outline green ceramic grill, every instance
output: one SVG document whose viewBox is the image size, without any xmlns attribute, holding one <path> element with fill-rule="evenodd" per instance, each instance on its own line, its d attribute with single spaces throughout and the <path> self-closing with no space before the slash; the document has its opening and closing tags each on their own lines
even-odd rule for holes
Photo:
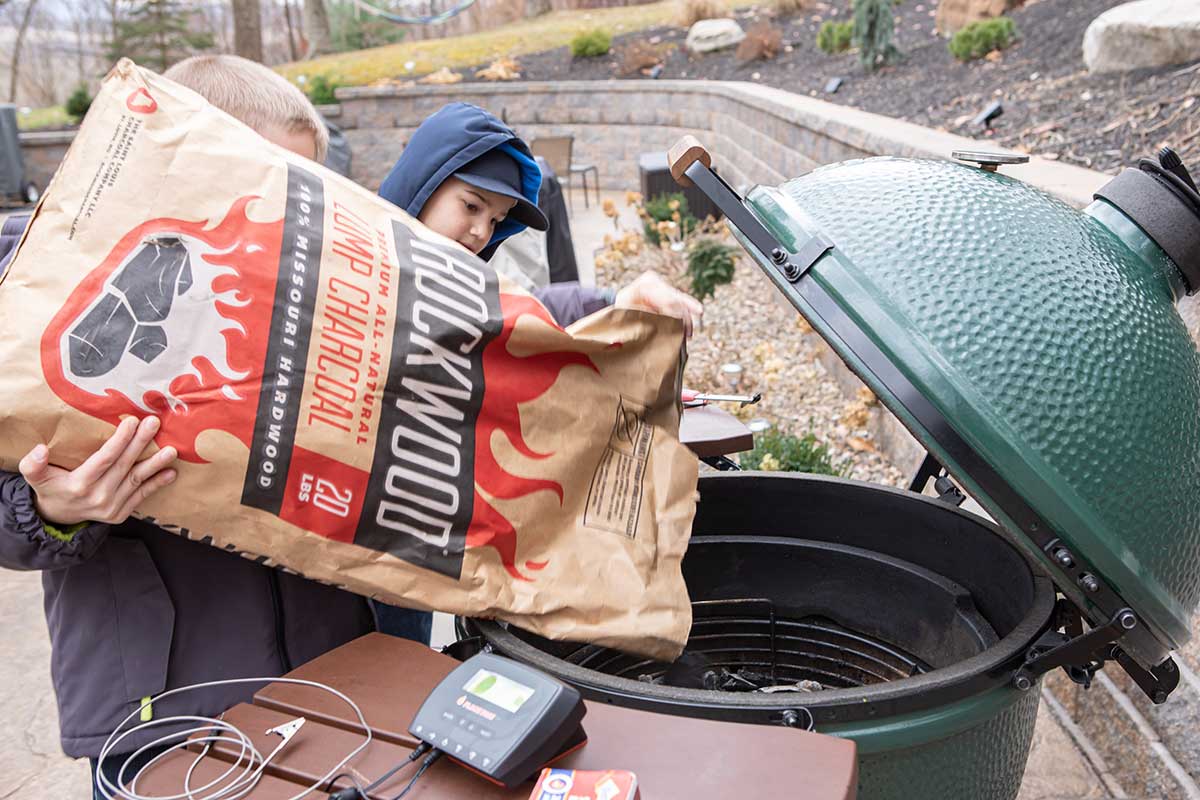
<svg viewBox="0 0 1200 800">
<path fill-rule="evenodd" d="M 875 158 L 826 166 L 776 189 L 758 186 L 745 198 L 742 223 L 731 217 L 736 235 L 780 289 L 950 474 L 957 478 L 1047 572 L 1092 628 L 1115 625 L 1120 649 L 1147 695 L 1164 699 L 1176 681 L 1174 669 L 1159 671 L 1169 652 L 1188 641 L 1190 617 L 1200 601 L 1200 480 L 1200 357 L 1174 302 L 1191 288 L 1198 262 L 1179 267 L 1123 207 L 1141 199 L 1109 184 L 1082 213 L 1041 191 L 990 169 L 951 161 Z M 1200 228 L 1200 217 L 1181 202 L 1176 222 L 1165 229 Z M 698 160 L 691 166 L 717 195 L 728 189 Z M 1164 203 L 1174 194 L 1163 186 Z"/>
<path fill-rule="evenodd" d="M 817 476 L 732 472 L 704 476 L 685 571 L 696 617 L 684 656 L 674 664 L 653 664 L 597 646 L 552 642 L 495 622 L 471 621 L 465 626 L 499 650 L 573 682 L 590 698 L 673 714 L 808 727 L 858 742 L 861 798 L 1014 798 L 1019 789 L 1037 715 L 1039 676 L 1059 667 L 1085 686 L 1105 664 L 1118 664 L 1155 703 L 1165 702 L 1179 680 L 1169 653 L 1189 639 L 1189 620 L 1200 599 L 1200 359 L 1174 303 L 1200 286 L 1200 197 L 1173 153 L 1121 173 L 1081 212 L 996 170 L 1009 156 L 961 153 L 966 162 L 878 158 L 829 165 L 776 188 L 756 187 L 742 199 L 715 174 L 700 143 L 685 139 L 670 154 L 675 178 L 704 192 L 725 215 L 733 232 L 774 284 L 929 452 L 907 491 Z M 976 498 L 996 522 L 962 511 L 955 481 Z M 939 497 L 919 495 L 933 478 Z"/>
</svg>

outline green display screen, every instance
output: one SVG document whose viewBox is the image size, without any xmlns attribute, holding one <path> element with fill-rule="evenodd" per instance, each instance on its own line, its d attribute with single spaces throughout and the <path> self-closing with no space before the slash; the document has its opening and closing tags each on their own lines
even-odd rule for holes
<svg viewBox="0 0 1200 800">
<path fill-rule="evenodd" d="M 474 695 L 514 714 L 534 693 L 533 689 L 489 670 L 479 669 L 465 685 L 465 690 Z"/>
</svg>

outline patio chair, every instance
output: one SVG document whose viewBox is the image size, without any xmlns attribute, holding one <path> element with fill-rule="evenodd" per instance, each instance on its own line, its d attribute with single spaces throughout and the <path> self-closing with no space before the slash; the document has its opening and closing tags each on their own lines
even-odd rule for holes
<svg viewBox="0 0 1200 800">
<path fill-rule="evenodd" d="M 533 139 L 529 144 L 533 155 L 543 157 L 562 182 L 565 178 L 567 190 L 568 202 L 571 203 L 571 191 L 574 175 L 580 173 L 585 203 L 585 208 L 589 207 L 587 177 L 588 172 L 593 173 L 595 193 L 599 204 L 600 194 L 598 179 L 598 170 L 595 165 L 576 163 L 572 159 L 573 136 L 558 136 Z"/>
</svg>

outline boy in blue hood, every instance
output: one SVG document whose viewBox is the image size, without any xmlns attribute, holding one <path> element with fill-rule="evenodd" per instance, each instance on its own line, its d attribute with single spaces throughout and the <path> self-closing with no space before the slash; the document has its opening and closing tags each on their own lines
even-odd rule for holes
<svg viewBox="0 0 1200 800">
<path fill-rule="evenodd" d="M 526 143 L 508 126 L 485 109 L 459 101 L 445 106 L 419 125 L 402 154 L 382 184 L 378 195 L 398 206 L 431 229 L 455 241 L 487 261 L 505 239 L 528 227 L 543 231 L 549 226 L 537 203 L 542 174 Z M 555 284 L 533 292 L 560 325 L 565 326 L 608 305 L 643 309 L 681 318 L 690 337 L 693 319 L 703 313 L 699 302 L 668 284 L 654 273 L 645 273 L 620 291 L 591 289 L 575 283 Z"/>
<path fill-rule="evenodd" d="M 379 195 L 398 206 L 432 230 L 452 240 L 488 261 L 504 240 L 528 227 L 545 232 L 549 224 L 537 205 L 542 174 L 526 143 L 498 118 L 478 106 L 459 102 L 444 106 L 420 125 L 380 188 Z M 642 309 L 681 318 L 690 337 L 693 319 L 703 314 L 701 304 L 649 271 L 618 292 L 585 288 L 576 283 L 555 284 L 532 292 L 563 327 L 609 305 Z M 430 613 L 373 603 L 379 631 L 428 643 L 431 629 Z"/>
</svg>

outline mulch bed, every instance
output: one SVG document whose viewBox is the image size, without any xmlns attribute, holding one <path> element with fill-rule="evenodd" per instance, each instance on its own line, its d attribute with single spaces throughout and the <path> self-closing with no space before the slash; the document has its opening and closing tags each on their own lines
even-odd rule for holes
<svg viewBox="0 0 1200 800">
<path fill-rule="evenodd" d="M 683 46 L 686 30 L 662 27 L 615 38 L 610 56 L 574 60 L 566 47 L 520 57 L 522 80 L 588 80 L 624 77 L 651 79 L 640 74 L 622 75 L 621 53 L 637 40 L 653 44 L 665 50 L 660 77 L 751 81 L 860 108 L 1111 173 L 1168 143 L 1178 148 L 1187 164 L 1200 168 L 1200 63 L 1118 75 L 1089 75 L 1081 59 L 1084 30 L 1095 17 L 1121 0 L 1034 0 L 1010 13 L 1020 32 L 1019 42 L 992 58 L 962 64 L 949 54 L 945 40 L 934 32 L 935 0 L 904 0 L 896 9 L 896 38 L 905 60 L 870 74 L 859 65 L 855 53 L 828 56 L 815 47 L 816 32 L 825 19 L 849 20 L 849 3 L 814 3 L 809 12 L 772 18 L 765 9 L 749 8 L 737 14 L 743 29 L 768 18 L 781 32 L 785 50 L 772 60 L 741 63 L 730 50 L 692 58 Z M 987 130 L 970 121 L 995 99 L 1001 101 L 1004 111 Z M 822 90 L 834 76 L 845 79 L 835 95 Z"/>
</svg>

